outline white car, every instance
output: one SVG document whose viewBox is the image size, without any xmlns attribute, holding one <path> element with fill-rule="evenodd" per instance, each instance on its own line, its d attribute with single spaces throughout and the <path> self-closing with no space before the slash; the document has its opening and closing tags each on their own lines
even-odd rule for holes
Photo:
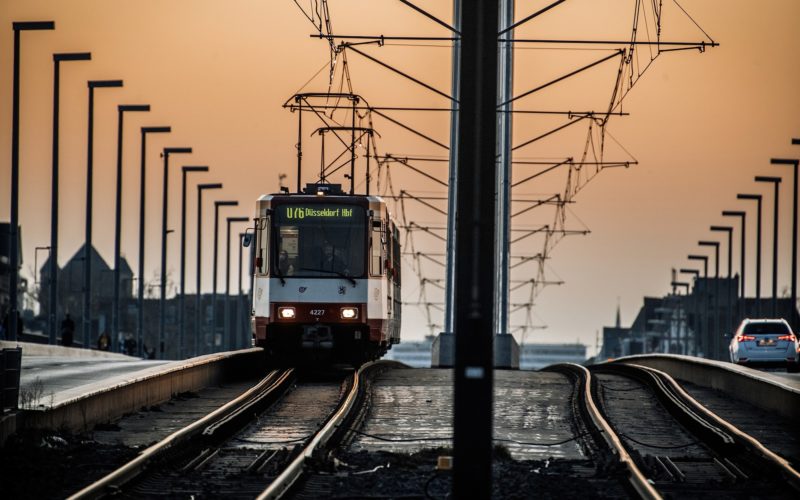
<svg viewBox="0 0 800 500">
<path fill-rule="evenodd" d="M 796 372 L 798 368 L 798 352 L 799 346 L 797 337 L 792 330 L 789 324 L 783 319 L 744 319 L 737 329 L 729 345 L 730 357 L 731 362 L 742 365 L 772 367 L 784 367 L 790 372 Z"/>
</svg>

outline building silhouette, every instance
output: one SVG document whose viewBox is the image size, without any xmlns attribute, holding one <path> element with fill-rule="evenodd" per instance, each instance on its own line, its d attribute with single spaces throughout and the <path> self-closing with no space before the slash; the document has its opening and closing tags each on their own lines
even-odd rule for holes
<svg viewBox="0 0 800 500">
<path fill-rule="evenodd" d="M 735 330 L 743 318 L 783 318 L 791 324 L 800 324 L 800 314 L 796 304 L 792 304 L 790 298 L 779 298 L 775 300 L 777 314 L 772 314 L 773 298 L 738 297 L 739 277 L 735 276 L 731 278 L 696 278 L 689 294 L 678 294 L 676 290 L 662 297 L 645 297 L 636 317 L 630 327 L 621 327 L 618 311 L 616 327 L 603 327 L 603 344 L 599 358 L 603 360 L 630 355 L 653 353 L 683 354 L 719 360 L 728 360 L 728 345 Z"/>
</svg>

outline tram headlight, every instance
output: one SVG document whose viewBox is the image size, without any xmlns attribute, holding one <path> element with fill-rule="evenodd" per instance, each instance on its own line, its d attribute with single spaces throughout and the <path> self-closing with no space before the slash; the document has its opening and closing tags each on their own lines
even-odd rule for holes
<svg viewBox="0 0 800 500">
<path fill-rule="evenodd" d="M 356 319 L 358 316 L 358 308 L 354 307 L 342 307 L 340 310 L 340 315 L 342 319 Z"/>
<path fill-rule="evenodd" d="M 278 307 L 278 314 L 279 318 L 284 319 L 294 319 L 296 316 L 296 311 L 294 307 Z"/>
</svg>

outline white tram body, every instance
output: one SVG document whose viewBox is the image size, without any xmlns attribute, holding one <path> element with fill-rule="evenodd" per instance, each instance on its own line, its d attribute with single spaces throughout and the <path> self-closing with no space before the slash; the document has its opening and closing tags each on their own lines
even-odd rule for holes
<svg viewBox="0 0 800 500">
<path fill-rule="evenodd" d="M 315 359 L 359 364 L 382 356 L 392 345 L 400 341 L 401 300 L 400 291 L 400 255 L 399 234 L 384 201 L 378 196 L 345 195 L 336 184 L 312 184 L 301 194 L 280 193 L 261 196 L 257 202 L 255 232 L 253 294 L 251 321 L 254 345 L 264 348 L 272 362 L 286 365 Z"/>
</svg>

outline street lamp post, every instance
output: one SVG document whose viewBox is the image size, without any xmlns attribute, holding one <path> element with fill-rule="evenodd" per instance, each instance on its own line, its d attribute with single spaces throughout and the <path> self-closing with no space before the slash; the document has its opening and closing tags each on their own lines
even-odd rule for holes
<svg viewBox="0 0 800 500">
<path fill-rule="evenodd" d="M 60 62 L 68 61 L 91 60 L 91 53 L 85 52 L 83 53 L 61 53 L 53 54 L 54 68 L 53 127 L 52 149 L 51 232 L 49 279 L 49 309 L 48 313 L 49 335 L 49 344 L 56 344 L 58 308 L 58 296 L 57 292 L 58 282 L 58 231 L 59 213 L 58 209 L 59 203 L 59 124 L 60 102 Z"/>
<path fill-rule="evenodd" d="M 711 346 L 713 350 L 712 359 L 718 359 L 719 357 L 720 344 L 719 339 L 720 334 L 719 317 L 719 251 L 720 243 L 716 241 L 700 241 L 697 243 L 701 246 L 713 246 L 715 250 L 715 281 L 714 304 L 713 327 L 711 331 L 712 339 Z"/>
<path fill-rule="evenodd" d="M 692 289 L 692 305 L 693 320 L 692 322 L 693 332 L 696 336 L 700 336 L 699 335 L 698 307 L 697 301 L 696 286 Z M 683 274 L 691 274 L 694 278 L 694 284 L 696 285 L 700 272 L 694 269 L 680 268 L 679 272 Z M 695 354 L 697 349 L 695 344 L 694 354 Z"/>
<path fill-rule="evenodd" d="M 244 240 L 246 233 L 239 233 L 239 241 L 238 256 L 239 260 L 238 275 L 238 291 L 236 303 L 236 310 L 235 314 L 236 318 L 236 335 L 240 342 L 244 340 L 244 319 L 240 311 L 242 310 L 243 282 L 242 276 L 243 268 L 243 256 Z M 247 348 L 247 343 L 243 341 L 242 345 Z"/>
<path fill-rule="evenodd" d="M 179 310 L 179 358 L 184 358 L 186 349 L 185 348 L 185 244 L 186 222 L 186 186 L 187 174 L 191 172 L 209 172 L 209 166 L 182 166 L 182 191 L 181 214 L 180 272 L 180 287 Z"/>
<path fill-rule="evenodd" d="M 197 268 L 196 275 L 196 308 L 194 350 L 193 356 L 198 355 L 198 340 L 201 334 L 202 330 L 200 326 L 201 318 L 201 276 L 202 264 L 201 260 L 202 252 L 202 195 L 204 190 L 211 189 L 222 189 L 222 183 L 206 183 L 197 185 L 198 192 L 197 211 L 197 243 L 196 264 Z"/>
<path fill-rule="evenodd" d="M 679 347 L 678 349 L 680 354 L 686 354 L 685 350 L 686 343 L 684 338 L 683 340 L 683 327 L 684 319 L 682 299 L 675 293 L 678 307 L 677 312 L 677 319 L 678 323 L 677 334 L 677 338 Z M 689 295 L 690 284 L 686 282 L 671 281 L 671 286 L 675 289 L 681 287 L 685 288 L 685 293 L 684 297 Z M 667 349 L 667 353 L 672 353 L 672 329 L 670 326 Z M 674 317 L 674 311 L 671 317 Z"/>
<path fill-rule="evenodd" d="M 741 301 L 739 302 L 740 306 L 738 308 L 738 319 L 742 320 L 746 315 L 745 276 L 745 259 L 746 223 L 746 212 L 742 211 L 723 211 L 721 215 L 729 217 L 738 217 L 741 219 L 740 268 L 741 281 L 740 286 L 740 295 Z"/>
<path fill-rule="evenodd" d="M 238 201 L 229 201 L 215 201 L 214 208 L 214 231 L 213 254 L 212 271 L 213 275 L 212 282 L 212 338 L 216 346 L 217 319 L 216 302 L 217 291 L 218 249 L 218 228 L 219 208 L 223 206 L 238 206 Z M 224 348 L 224 343 L 221 339 L 220 346 Z"/>
<path fill-rule="evenodd" d="M 774 209 L 773 232 L 773 255 L 772 262 L 773 266 L 772 279 L 772 318 L 778 318 L 777 307 L 777 274 L 778 252 L 778 232 L 779 228 L 778 224 L 779 218 L 779 185 L 782 180 L 780 177 L 762 176 L 755 176 L 755 182 L 766 182 L 773 183 L 774 189 Z"/>
<path fill-rule="evenodd" d="M 727 263 L 728 263 L 726 291 L 727 299 L 727 308 L 728 328 L 727 330 L 730 334 L 733 330 L 733 307 L 731 282 L 732 278 L 732 237 L 733 227 L 729 226 L 719 226 L 713 225 L 710 227 L 711 231 L 726 232 L 728 241 L 728 252 Z"/>
<path fill-rule="evenodd" d="M 144 274 L 145 248 L 145 208 L 146 180 L 146 138 L 148 133 L 167 133 L 171 132 L 171 127 L 167 126 L 157 126 L 153 127 L 141 127 L 141 141 L 140 192 L 139 215 L 139 235 L 138 258 L 138 278 L 137 337 L 136 341 L 137 355 L 141 357 L 143 353 L 144 298 L 144 289 L 145 285 Z"/>
<path fill-rule="evenodd" d="M 700 323 L 701 334 L 698 343 L 701 349 L 700 350 L 703 355 L 707 355 L 708 344 L 707 339 L 709 329 L 708 326 L 709 317 L 708 282 L 708 256 L 704 255 L 689 255 L 688 260 L 699 260 L 703 261 L 703 286 L 702 303 L 701 308 L 704 312 L 702 321 Z"/>
<path fill-rule="evenodd" d="M 790 320 L 795 317 L 794 312 L 797 302 L 797 256 L 798 234 L 798 167 L 800 160 L 796 159 L 771 159 L 771 164 L 780 165 L 789 165 L 793 166 L 793 179 L 792 183 L 793 195 L 792 212 L 793 210 L 792 225 L 791 276 L 791 307 Z M 793 325 L 795 333 L 800 329 L 800 324 L 796 323 Z M 800 139 L 792 139 L 792 144 L 800 145 Z"/>
<path fill-rule="evenodd" d="M 761 229 L 762 219 L 761 215 L 762 199 L 762 195 L 752 194 L 737 194 L 737 199 L 749 200 L 753 200 L 757 201 L 757 227 L 756 250 L 756 317 L 761 317 Z"/>
<path fill-rule="evenodd" d="M 86 220 L 84 256 L 84 282 L 83 325 L 83 340 L 84 348 L 89 348 L 91 333 L 91 266 L 93 192 L 93 144 L 94 112 L 94 88 L 116 88 L 124 86 L 122 80 L 98 80 L 87 82 L 89 93 L 87 162 Z"/>
<path fill-rule="evenodd" d="M 169 158 L 170 154 L 188 154 L 192 152 L 192 148 L 186 147 L 168 147 L 163 149 L 164 164 L 163 183 L 162 220 L 161 243 L 161 268 L 160 285 L 159 318 L 159 329 L 158 346 L 159 358 L 163 360 L 164 354 L 164 342 L 166 315 L 166 283 L 167 237 L 168 231 L 167 224 L 168 200 Z"/>
<path fill-rule="evenodd" d="M 123 120 L 125 112 L 145 112 L 150 111 L 150 105 L 118 105 L 117 166 L 115 218 L 114 274 L 113 276 L 114 286 L 112 309 L 112 332 L 111 347 L 113 352 L 117 352 L 119 349 L 120 310 L 120 276 L 121 254 L 121 221 L 122 199 L 122 170 L 123 136 Z"/>
<path fill-rule="evenodd" d="M 9 325 L 8 339 L 13 341 L 17 339 L 18 292 L 19 258 L 19 237 L 18 233 L 19 219 L 19 128 L 20 118 L 19 114 L 20 94 L 20 53 L 21 31 L 40 30 L 51 30 L 55 29 L 54 21 L 39 21 L 37 22 L 13 22 L 12 27 L 14 32 L 12 110 L 11 170 L 10 222 L 9 235 L 9 292 L 10 296 Z"/>
<path fill-rule="evenodd" d="M 235 348 L 237 343 L 234 339 L 234 336 L 230 330 L 230 257 L 231 235 L 231 223 L 247 222 L 250 220 L 246 217 L 227 217 L 226 248 L 226 284 L 225 293 L 224 316 L 223 339 L 227 339 L 227 349 L 231 350 Z"/>
</svg>

